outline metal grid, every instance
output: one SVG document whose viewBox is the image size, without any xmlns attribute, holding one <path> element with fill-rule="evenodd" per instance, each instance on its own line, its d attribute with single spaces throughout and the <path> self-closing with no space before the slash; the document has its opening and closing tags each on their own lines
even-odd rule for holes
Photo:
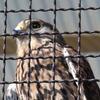
<svg viewBox="0 0 100 100">
<path fill-rule="evenodd" d="M 10 37 L 14 35 L 10 34 L 8 34 L 7 31 L 7 15 L 10 13 L 17 13 L 22 12 L 27 13 L 25 12 L 30 12 L 29 17 L 30 21 L 32 18 L 32 12 L 54 12 L 54 31 L 56 28 L 56 12 L 59 11 L 67 12 L 68 11 L 79 11 L 78 16 L 79 20 L 78 25 L 78 31 L 72 32 L 64 32 L 60 34 L 77 34 L 77 45 L 78 43 L 77 47 L 78 55 L 74 57 L 80 58 L 81 57 L 80 53 L 81 55 L 81 35 L 84 34 L 100 34 L 100 31 L 99 30 L 95 30 L 91 32 L 92 31 L 83 31 L 82 33 L 81 28 L 81 11 L 94 10 L 100 10 L 100 7 L 94 8 L 95 7 L 83 8 L 81 6 L 81 0 L 79 0 L 79 3 L 78 8 L 71 8 L 65 9 L 67 8 L 61 8 L 57 9 L 56 0 L 54 0 L 54 10 L 53 8 L 45 9 L 37 9 L 39 10 L 32 9 L 32 0 L 29 0 L 30 3 L 29 8 L 28 10 L 21 9 L 19 10 L 7 10 L 7 1 L 9 0 L 5 0 L 5 5 L 4 10 L 0 10 L 0 13 L 3 13 L 5 17 L 4 24 L 5 28 L 4 29 L 4 34 L 2 35 L 0 35 L 0 37 L 3 37 L 3 57 L 0 57 L 0 60 L 4 61 L 3 62 L 3 78 L 1 82 L 0 80 L 0 85 L 4 85 L 3 86 L 2 90 L 3 94 L 2 100 L 4 100 L 5 92 L 5 84 L 10 84 L 14 83 L 18 84 L 27 83 L 27 81 L 20 81 L 22 82 L 15 81 L 9 82 L 5 80 L 5 72 L 6 64 L 6 60 L 14 60 L 23 59 L 21 60 L 30 59 L 37 59 L 34 57 L 35 58 L 31 57 L 30 58 L 30 54 L 29 52 L 29 57 L 25 58 L 22 58 L 6 57 L 6 37 Z M 47 83 L 54 83 L 53 88 L 54 94 L 52 99 L 54 100 L 55 94 L 55 83 L 58 82 L 58 83 L 65 82 L 75 82 L 78 80 L 60 80 L 62 81 L 55 80 L 55 59 L 59 57 L 55 57 L 55 34 L 53 37 L 54 47 L 53 52 L 54 50 L 53 63 L 54 61 L 52 68 L 54 73 L 53 76 L 53 80 L 51 81 L 32 81 L 30 82 L 30 71 L 28 75 L 29 77 L 28 86 L 30 90 L 30 83 L 44 83 L 44 82 Z M 88 81 L 91 82 L 97 81 L 95 82 L 100 82 L 100 79 L 84 79 L 82 80 L 77 81 L 80 82 Z M 100 57 L 100 53 L 99 55 L 91 55 L 83 56 L 86 58 L 90 57 L 95 58 Z M 29 43 L 29 48 L 32 48 L 30 47 L 31 37 L 30 39 L 31 35 L 31 28 L 30 26 Z M 50 57 L 42 57 L 40 58 L 45 59 L 50 58 Z M 29 70 L 30 68 L 30 60 L 29 62 Z M 81 63 L 79 62 L 78 62 L 79 64 Z M 79 87 L 80 89 L 80 86 Z"/>
</svg>

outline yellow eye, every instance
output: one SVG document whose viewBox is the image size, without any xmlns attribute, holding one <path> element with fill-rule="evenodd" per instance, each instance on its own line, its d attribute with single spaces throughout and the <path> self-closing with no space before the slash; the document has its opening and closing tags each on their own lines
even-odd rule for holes
<svg viewBox="0 0 100 100">
<path fill-rule="evenodd" d="M 35 29 L 42 27 L 41 26 L 41 24 L 39 22 L 35 21 L 31 23 L 32 28 Z"/>
</svg>

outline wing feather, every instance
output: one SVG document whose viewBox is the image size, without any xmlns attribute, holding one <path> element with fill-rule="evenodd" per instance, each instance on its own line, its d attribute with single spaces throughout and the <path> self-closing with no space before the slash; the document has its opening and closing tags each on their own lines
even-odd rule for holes
<svg viewBox="0 0 100 100">
<path fill-rule="evenodd" d="M 70 56 L 68 60 L 68 58 L 65 58 L 66 62 L 70 64 L 68 64 L 69 66 L 69 71 L 72 75 L 74 79 L 80 78 L 81 80 L 84 79 L 95 79 L 95 78 L 89 63 L 88 62 L 83 56 L 79 58 L 79 62 L 80 62 L 78 65 L 78 58 L 71 58 L 71 56 L 75 56 L 74 57 L 78 54 L 76 50 L 75 50 L 71 47 L 65 47 L 63 50 L 63 51 L 64 56 Z M 84 95 L 85 95 L 87 99 L 85 100 L 100 100 L 100 90 L 96 82 L 91 82 L 85 81 L 87 82 L 83 82 L 83 85 L 82 90 L 84 91 Z M 69 63 L 68 61 L 69 59 Z"/>
<path fill-rule="evenodd" d="M 18 97 L 16 89 L 16 84 L 10 84 L 7 89 L 6 98 L 6 100 L 18 100 Z"/>
</svg>

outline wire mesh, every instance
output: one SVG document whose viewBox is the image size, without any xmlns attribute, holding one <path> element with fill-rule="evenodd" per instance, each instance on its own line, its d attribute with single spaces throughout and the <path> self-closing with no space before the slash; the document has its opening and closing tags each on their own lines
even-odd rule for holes
<svg viewBox="0 0 100 100">
<path fill-rule="evenodd" d="M 26 81 L 20 81 L 22 82 L 15 81 L 11 81 L 9 82 L 5 80 L 5 75 L 6 61 L 9 60 L 16 60 L 20 59 L 22 60 L 29 59 L 29 69 L 30 69 L 30 64 L 30 59 L 37 59 L 37 57 L 30 57 L 30 54 L 31 50 L 29 53 L 28 57 L 25 58 L 21 57 L 6 57 L 6 38 L 9 37 L 13 36 L 12 34 L 8 34 L 7 31 L 7 15 L 10 13 L 18 13 L 23 12 L 25 13 L 30 12 L 29 17 L 30 21 L 32 18 L 31 13 L 34 12 L 53 12 L 54 14 L 54 20 L 53 18 L 54 26 L 54 31 L 56 28 L 56 21 L 57 11 L 67 12 L 68 11 L 79 11 L 78 16 L 79 20 L 78 25 L 78 31 L 72 32 L 66 32 L 60 33 L 64 35 L 67 34 L 77 34 L 77 48 L 78 54 L 77 56 L 70 56 L 70 57 L 74 58 L 75 57 L 75 58 L 79 58 L 83 57 L 81 55 L 81 35 L 84 34 L 100 34 L 100 31 L 99 30 L 89 31 L 83 31 L 82 33 L 81 28 L 81 11 L 96 10 L 100 10 L 100 7 L 91 7 L 85 8 L 81 7 L 81 0 L 79 0 L 79 4 L 78 8 L 67 8 L 69 9 L 64 8 L 60 8 L 58 9 L 56 4 L 56 0 L 54 0 L 54 8 L 45 9 L 41 9 L 35 10 L 37 9 L 32 9 L 32 0 L 29 0 L 30 3 L 29 8 L 28 10 L 24 9 L 16 10 L 12 10 L 14 9 L 8 10 L 7 8 L 7 4 L 8 0 L 6 0 L 4 1 L 5 5 L 4 10 L 0 10 L 0 13 L 3 13 L 5 17 L 4 24 L 5 28 L 4 29 L 4 34 L 2 35 L 0 35 L 0 37 L 3 37 L 3 57 L 0 57 L 0 60 L 3 61 L 3 78 L 1 82 L 0 80 L 0 85 L 4 85 L 3 86 L 2 90 L 3 94 L 2 100 L 4 100 L 5 92 L 5 84 L 10 84 L 15 83 L 17 84 L 28 83 L 29 90 L 28 88 L 29 91 L 30 89 L 30 83 L 38 83 L 36 84 L 45 83 L 53 83 L 53 95 L 52 100 L 55 100 L 55 83 L 58 82 L 56 83 L 69 82 L 77 82 L 75 81 L 82 82 L 100 82 L 100 79 L 90 79 L 76 80 L 72 79 L 74 80 L 60 80 L 62 81 L 55 80 L 55 59 L 57 59 L 61 57 L 56 57 L 55 54 L 55 35 L 53 35 L 53 40 L 54 46 L 53 50 L 54 54 L 53 59 L 53 63 L 52 67 L 53 73 L 53 80 L 47 81 L 30 81 L 30 70 L 28 75 L 28 82 Z M 83 56 L 86 58 L 95 58 L 100 57 L 100 53 L 99 55 L 91 55 Z M 31 28 L 30 26 L 29 45 L 29 51 L 31 47 L 30 48 L 31 36 Z M 53 57 L 44 57 L 42 56 L 38 58 L 44 59 L 51 58 Z M 78 60 L 79 64 L 81 63 Z M 65 58 L 69 57 L 69 56 L 65 56 L 67 57 Z M 29 93 L 28 91 L 28 95 L 29 97 Z M 80 96 L 80 93 L 79 94 Z"/>
<path fill-rule="evenodd" d="M 5 74 L 6 62 L 5 57 L 6 59 L 6 37 L 4 35 L 4 39 L 3 50 L 4 54 L 3 59 L 3 81 L 5 81 Z M 4 34 L 8 33 L 7 32 L 7 11 L 6 13 L 7 9 L 7 0 L 5 0 L 5 4 L 4 13 L 5 17 L 4 24 L 5 25 Z M 4 84 L 2 89 L 3 95 L 2 99 L 4 100 L 5 92 L 5 84 Z"/>
</svg>

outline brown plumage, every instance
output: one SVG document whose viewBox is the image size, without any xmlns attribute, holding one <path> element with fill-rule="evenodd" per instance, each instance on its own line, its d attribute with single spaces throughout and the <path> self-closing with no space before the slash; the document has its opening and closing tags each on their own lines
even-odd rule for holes
<svg viewBox="0 0 100 100">
<path fill-rule="evenodd" d="M 50 24 L 41 20 L 33 20 L 31 21 L 27 19 L 20 22 L 15 29 L 15 33 L 17 44 L 17 56 L 25 58 L 32 57 L 37 59 L 27 59 L 19 59 L 17 62 L 16 77 L 16 81 L 28 81 L 30 78 L 30 81 L 52 81 L 54 77 L 52 76 L 55 74 L 55 80 L 61 81 L 64 80 L 83 79 L 93 79 L 94 77 L 93 73 L 88 62 L 83 58 L 85 57 L 80 58 L 80 66 L 78 66 L 77 59 L 78 58 L 72 58 L 70 57 L 65 59 L 64 56 L 66 55 L 73 56 L 77 55 L 77 53 L 72 47 L 66 46 L 65 42 L 64 42 L 63 38 L 58 31 L 58 30 L 53 31 L 53 26 Z M 76 100 L 80 97 L 80 100 L 100 100 L 100 91 L 98 86 L 96 82 L 85 82 L 80 84 L 80 96 L 78 96 L 79 94 L 78 83 L 76 82 L 63 82 L 59 83 L 55 83 L 55 88 L 54 86 L 55 94 L 55 100 Z M 16 85 L 17 92 L 19 99 L 20 100 L 53 100 L 53 95 L 54 93 L 53 88 L 54 84 L 52 83 L 47 83 L 43 82 L 45 83 L 30 83 L 30 88 L 28 88 L 28 84 L 27 83 L 19 84 Z M 31 24 L 31 33 L 32 33 L 30 45 L 30 50 L 29 47 L 29 36 L 27 35 L 22 35 L 27 33 L 29 33 L 30 26 Z M 53 32 L 57 33 L 55 40 L 55 44 L 53 42 Z M 55 67 L 55 72 L 54 74 L 53 71 L 53 64 Z M 55 62 L 55 64 L 53 59 L 54 55 L 55 54 Z M 55 53 L 54 52 L 54 44 L 55 46 Z M 30 71 L 29 68 L 29 64 L 30 66 Z M 69 68 L 73 68 L 73 70 L 71 69 Z M 29 79 L 29 75 L 30 73 L 30 77 Z M 45 33 L 47 34 L 42 34 Z M 49 34 L 50 34 L 52 35 L 48 35 Z M 29 93 L 28 90 L 28 89 L 29 89 Z"/>
</svg>

